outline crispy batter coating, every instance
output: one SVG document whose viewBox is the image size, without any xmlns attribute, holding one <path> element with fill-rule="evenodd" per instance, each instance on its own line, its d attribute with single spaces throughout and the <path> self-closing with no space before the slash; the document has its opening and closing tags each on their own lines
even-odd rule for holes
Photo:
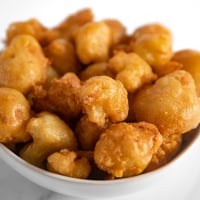
<svg viewBox="0 0 200 200">
<path fill-rule="evenodd" d="M 48 60 L 44 55 L 40 46 L 37 40 L 33 36 L 27 35 L 19 35 L 14 38 L 10 44 L 0 55 L 0 86 L 2 86 L 14 88 L 25 94 L 27 94 L 30 90 L 35 84 L 42 83 L 45 81 L 47 68 Z"/>
<path fill-rule="evenodd" d="M 195 50 L 189 49 L 186 49 L 182 50 L 175 52 L 172 58 L 173 61 L 176 61 L 182 64 L 183 65 L 183 69 L 187 71 L 191 74 L 194 79 L 196 86 L 198 96 L 200 96 L 200 52 Z"/>
<path fill-rule="evenodd" d="M 114 74 L 110 71 L 108 67 L 108 63 L 106 62 L 98 62 L 100 63 L 96 63 L 88 65 L 79 75 L 80 79 L 84 81 L 94 76 L 99 76 L 104 75 L 112 77 L 114 77 Z"/>
<path fill-rule="evenodd" d="M 64 39 L 54 39 L 45 49 L 45 54 L 50 60 L 52 65 L 61 76 L 67 72 L 78 72 L 79 68 L 79 64 L 75 52 L 74 46 L 68 41 Z"/>
<path fill-rule="evenodd" d="M 48 112 L 41 112 L 43 113 L 39 113 L 36 117 L 31 118 L 29 122 L 28 123 L 26 131 L 28 133 L 32 136 L 33 140 L 34 141 L 29 144 L 25 145 L 25 146 L 20 152 L 20 156 L 27 161 L 37 166 L 42 167 L 42 165 L 45 159 L 51 154 L 64 148 L 67 148 L 72 150 L 77 149 L 77 141 L 73 132 L 69 126 L 57 116 Z"/>
<path fill-rule="evenodd" d="M 79 157 L 76 152 L 67 150 L 68 149 L 64 149 L 59 152 L 56 152 L 50 155 L 47 159 L 47 169 L 52 172 L 64 175 L 65 176 L 84 179 L 88 177 L 91 171 L 91 166 L 87 158 L 85 157 Z"/>
<path fill-rule="evenodd" d="M 26 21 L 19 22 L 15 22 L 9 25 L 9 26 L 6 33 L 6 44 L 8 45 L 12 40 L 15 36 L 23 34 L 27 34 L 32 36 L 37 40 L 40 42 L 42 42 L 44 35 L 44 34 L 47 30 L 47 28 L 42 25 L 38 20 L 33 18 Z"/>
<path fill-rule="evenodd" d="M 126 37 L 126 28 L 119 20 L 113 19 L 106 19 L 102 21 L 104 22 L 108 25 L 111 30 L 112 45 L 115 45 L 122 42 Z"/>
<path fill-rule="evenodd" d="M 54 32 L 57 32 L 59 38 L 62 38 L 72 40 L 74 32 L 80 27 L 86 24 L 93 21 L 93 13 L 91 9 L 87 8 L 85 8 L 69 16 L 62 22 L 57 26 L 54 28 L 53 29 Z"/>
<path fill-rule="evenodd" d="M 161 146 L 159 148 L 156 153 L 154 153 L 152 158 L 150 162 L 145 170 L 145 172 L 151 171 L 156 169 L 166 164 L 170 161 L 172 160 L 179 150 L 181 146 L 182 142 L 182 136 L 183 135 L 179 134 L 171 135 L 167 136 L 163 136 L 163 142 Z"/>
<path fill-rule="evenodd" d="M 11 143 L 26 142 L 30 139 L 30 135 L 29 134 L 25 132 L 26 124 L 30 117 L 30 106 L 28 101 L 24 96 L 23 94 L 18 91 L 14 89 L 2 87 L 0 87 L 0 142 L 5 143 Z"/>
<path fill-rule="evenodd" d="M 172 56 L 172 35 L 169 29 L 164 26 L 160 24 L 146 24 L 136 29 L 133 34 L 132 44 L 131 44 L 133 51 L 137 53 L 151 65 L 155 71 L 155 72 L 159 73 L 162 69 L 164 64 L 168 61 L 169 61 Z"/>
<path fill-rule="evenodd" d="M 111 30 L 107 24 L 103 22 L 92 22 L 86 24 L 78 29 L 77 30 L 74 35 L 75 44 L 76 50 L 78 57 L 83 64 L 89 64 L 93 62 L 102 62 L 107 60 L 109 56 L 109 52 L 111 43 Z"/>
<path fill-rule="evenodd" d="M 155 84 L 139 91 L 130 103 L 130 110 L 129 117 L 131 116 L 138 121 L 146 121 L 155 124 L 158 128 L 162 134 L 168 134 L 166 135 L 175 134 L 182 134 L 196 127 L 200 121 L 200 100 L 197 96 L 195 85 L 192 76 L 187 72 L 183 70 L 177 70 L 158 79 Z"/>
<path fill-rule="evenodd" d="M 151 159 L 153 154 L 157 151 L 162 142 L 162 137 L 158 130 L 156 126 L 152 124 L 144 122 L 134 123 L 128 123 L 122 122 L 120 123 L 111 125 L 101 136 L 95 147 L 94 154 L 94 158 L 95 162 L 100 169 L 107 172 L 115 177 L 128 177 L 137 175 L 143 172 L 149 163 Z"/>
<path fill-rule="evenodd" d="M 66 120 L 68 121 L 78 117 L 81 111 L 81 104 L 79 100 L 79 91 L 81 87 L 81 83 L 78 77 L 73 73 L 68 72 L 70 73 L 66 73 L 62 78 L 52 80 L 50 84 L 49 88 L 46 89 L 39 85 L 39 86 L 34 87 L 34 89 L 31 95 L 31 99 L 33 107 L 37 112 L 40 111 L 47 111 L 54 112 L 61 116 Z"/>
<path fill-rule="evenodd" d="M 134 92 L 138 89 L 145 84 L 149 83 L 156 79 L 156 75 L 153 73 L 151 68 L 141 57 L 134 53 L 126 53 L 122 51 L 118 51 L 113 57 L 109 59 L 109 64 L 108 68 L 114 73 L 116 73 L 116 80 L 117 80 L 121 81 L 128 92 Z"/>
<path fill-rule="evenodd" d="M 106 124 L 104 128 L 100 128 L 94 123 L 89 121 L 87 116 L 83 116 L 78 122 L 76 125 L 75 132 L 79 143 L 81 147 L 81 149 L 86 150 L 93 150 L 95 145 L 99 138 L 101 134 L 105 129 L 107 126 Z"/>
<path fill-rule="evenodd" d="M 128 103 L 127 92 L 126 90 L 120 81 L 116 81 L 113 79 L 107 76 L 95 76 L 85 81 L 80 91 L 80 99 L 83 110 L 83 112 L 87 114 L 89 121 L 96 123 L 98 127 L 103 128 L 106 123 L 109 119 L 112 122 L 117 122 L 125 120 L 127 116 L 128 112 Z"/>
</svg>

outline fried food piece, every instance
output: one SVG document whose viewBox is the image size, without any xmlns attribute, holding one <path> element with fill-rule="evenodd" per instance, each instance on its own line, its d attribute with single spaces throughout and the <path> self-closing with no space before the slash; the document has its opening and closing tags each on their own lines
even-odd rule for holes
<svg viewBox="0 0 200 200">
<path fill-rule="evenodd" d="M 24 94 L 26 94 L 30 91 L 33 86 L 40 83 L 44 83 L 46 76 L 47 67 L 48 63 L 48 59 L 44 55 L 42 50 L 37 40 L 33 36 L 27 35 L 19 35 L 14 38 L 10 44 L 0 55 L 0 86 L 10 87 L 18 90 Z"/>
<path fill-rule="evenodd" d="M 80 99 L 83 111 L 88 117 L 89 121 L 95 123 L 98 127 L 102 128 L 107 122 L 108 121 L 115 122 L 119 122 L 125 120 L 128 114 L 128 103 L 127 92 L 126 90 L 120 81 L 116 81 L 113 79 L 107 76 L 95 76 L 85 81 L 82 86 L 80 92 Z"/>
<path fill-rule="evenodd" d="M 113 72 L 112 74 L 108 67 L 108 63 L 106 62 L 98 62 L 100 63 L 96 63 L 88 65 L 79 75 L 80 79 L 84 81 L 94 76 L 99 76 L 104 75 L 112 77 L 114 77 Z"/>
<path fill-rule="evenodd" d="M 200 100 L 196 92 L 196 88 L 192 76 L 187 72 L 183 70 L 177 70 L 158 79 L 155 84 L 148 87 L 139 91 L 135 96 L 130 102 L 130 110 L 129 117 L 134 117 L 131 119 L 136 119 L 136 121 L 146 121 L 154 124 L 158 127 L 159 131 L 163 134 L 169 135 L 174 134 L 182 134 L 194 128 L 199 124 L 200 120 Z"/>
<path fill-rule="evenodd" d="M 45 49 L 45 54 L 50 60 L 52 65 L 61 76 L 67 72 L 78 72 L 79 68 L 79 66 L 77 58 L 74 47 L 70 42 L 64 39 L 54 39 Z"/>
<path fill-rule="evenodd" d="M 153 156 L 150 162 L 145 170 L 145 172 L 151 171 L 156 169 L 162 166 L 163 166 L 172 160 L 175 156 L 179 150 L 181 146 L 182 142 L 182 136 L 183 135 L 179 134 L 171 135 L 167 136 L 163 136 L 163 142 L 162 144 L 157 151 Z"/>
<path fill-rule="evenodd" d="M 62 78 L 52 80 L 48 89 L 43 88 L 42 86 L 38 86 L 34 87 L 34 89 L 31 95 L 32 95 L 31 99 L 33 107 L 37 112 L 44 111 L 48 111 L 56 113 L 68 121 L 77 117 L 78 117 L 81 111 L 81 104 L 79 100 L 79 91 L 81 87 L 81 83 L 78 77 L 73 73 L 68 72 L 70 73 L 66 73 Z"/>
<path fill-rule="evenodd" d="M 171 60 L 181 63 L 183 66 L 182 70 L 183 69 L 189 72 L 192 76 L 195 82 L 198 96 L 200 96 L 200 52 L 195 50 L 189 49 L 186 49 L 182 50 L 175 52 Z"/>
<path fill-rule="evenodd" d="M 58 38 L 62 38 L 67 39 L 71 41 L 73 37 L 74 32 L 80 27 L 87 23 L 92 22 L 93 20 L 93 13 L 91 9 L 87 8 L 85 9 L 83 9 L 69 16 L 62 22 L 57 26 L 54 28 L 53 29 L 54 32 L 57 32 L 58 36 Z"/>
<path fill-rule="evenodd" d="M 25 132 L 26 124 L 30 117 L 30 106 L 28 101 L 24 96 L 23 94 L 18 91 L 14 89 L 2 87 L 0 87 L 0 142 L 3 143 L 12 143 L 27 142 L 30 138 L 30 134 Z"/>
<path fill-rule="evenodd" d="M 107 126 L 106 124 L 104 128 L 100 128 L 94 123 L 89 121 L 87 116 L 83 116 L 78 122 L 75 129 L 75 132 L 78 139 L 78 141 L 80 145 L 81 149 L 86 150 L 93 150 L 95 145 L 99 138 L 101 134 L 105 129 Z"/>
<path fill-rule="evenodd" d="M 111 43 L 111 29 L 103 22 L 90 22 L 92 23 L 88 23 L 83 26 L 82 26 L 75 32 L 74 37 L 75 42 L 76 52 L 81 63 L 85 64 L 89 64 L 95 62 L 103 62 L 107 60 L 109 56 L 109 52 Z"/>
<path fill-rule="evenodd" d="M 91 171 L 91 166 L 87 158 L 85 157 L 79 157 L 76 152 L 67 150 L 68 149 L 64 149 L 59 152 L 56 152 L 50 155 L 47 159 L 47 169 L 52 172 L 60 174 L 66 176 L 76 178 L 86 179 L 89 175 Z"/>
<path fill-rule="evenodd" d="M 44 34 L 47 30 L 47 28 L 42 25 L 37 19 L 28 19 L 30 20 L 19 22 L 15 22 L 9 25 L 9 26 L 6 33 L 6 43 L 7 45 L 11 42 L 14 37 L 18 35 L 27 34 L 32 36 L 38 41 L 42 43 L 42 42 L 44 35 Z"/>
<path fill-rule="evenodd" d="M 156 75 L 153 73 L 151 68 L 141 57 L 134 53 L 126 53 L 122 51 L 118 51 L 113 57 L 109 59 L 109 64 L 108 68 L 114 73 L 116 74 L 116 80 L 118 80 L 122 82 L 127 91 L 132 93 L 136 91 L 138 89 L 145 84 L 149 83 L 156 79 Z"/>
<path fill-rule="evenodd" d="M 163 69 L 164 64 L 170 60 L 172 56 L 172 35 L 169 29 L 164 26 L 160 24 L 147 24 L 138 28 L 134 31 L 131 46 L 132 46 L 132 50 L 142 57 L 145 60 L 152 66 L 156 73 L 161 73 Z"/>
<path fill-rule="evenodd" d="M 56 70 L 51 66 L 49 66 L 47 70 L 46 79 L 44 85 L 43 83 L 44 88 L 49 88 L 51 84 L 51 82 L 52 80 L 60 78 L 60 77 Z"/>
<path fill-rule="evenodd" d="M 132 123 L 121 122 L 121 123 L 111 125 L 101 136 L 95 147 L 94 154 L 94 158 L 95 162 L 100 169 L 107 172 L 113 176 L 118 178 L 123 177 L 128 177 L 137 175 L 143 172 L 149 163 L 153 155 L 157 150 L 160 146 L 162 142 L 162 137 L 155 125 L 146 122 Z"/>
<path fill-rule="evenodd" d="M 57 116 L 48 112 L 41 112 L 43 113 L 39 113 L 36 117 L 31 118 L 27 125 L 27 127 L 26 132 L 32 136 L 33 140 L 34 141 L 29 144 L 27 144 L 20 152 L 20 156 L 25 160 L 37 166 L 42 167 L 42 165 L 45 159 L 51 154 L 64 148 L 66 148 L 70 150 L 74 150 L 77 149 L 77 141 L 73 132 L 69 126 Z"/>
<path fill-rule="evenodd" d="M 106 19 L 102 21 L 104 22 L 108 25 L 111 30 L 112 45 L 115 45 L 122 42 L 126 37 L 126 29 L 124 25 L 118 20 L 114 19 Z"/>
</svg>

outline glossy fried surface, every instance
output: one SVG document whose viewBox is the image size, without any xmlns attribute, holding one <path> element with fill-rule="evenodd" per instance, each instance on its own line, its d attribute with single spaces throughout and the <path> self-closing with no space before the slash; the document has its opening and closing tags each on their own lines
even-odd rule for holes
<svg viewBox="0 0 200 200">
<path fill-rule="evenodd" d="M 104 127 L 107 121 L 116 122 L 122 121 L 125 120 L 128 114 L 128 103 L 127 92 L 123 85 L 122 85 L 120 81 L 116 81 L 113 79 L 107 76 L 95 76 L 85 81 L 80 91 L 80 99 L 83 110 L 83 111 L 88 117 L 89 121 L 96 123 L 98 127 Z"/>
<path fill-rule="evenodd" d="M 192 76 L 193 77 L 195 82 L 198 95 L 199 97 L 200 95 L 200 61 L 200 52 L 196 50 L 188 49 L 185 49 L 175 52 L 172 58 L 172 60 L 177 62 L 181 64 L 182 64 L 184 70 L 188 71 Z"/>
<path fill-rule="evenodd" d="M 25 94 L 29 92 L 33 86 L 40 83 L 44 83 L 46 76 L 47 67 L 48 63 L 48 59 L 44 55 L 41 47 L 38 42 L 33 36 L 27 35 L 17 35 L 12 41 L 4 50 L 0 55 L 0 86 L 2 86 L 14 88 Z"/>
<path fill-rule="evenodd" d="M 74 35 L 74 37 L 76 48 L 76 52 L 82 64 L 89 64 L 93 62 L 102 62 L 107 60 L 109 56 L 109 51 L 111 43 L 111 29 L 103 22 L 92 22 L 86 24 L 78 29 L 77 30 Z"/>
<path fill-rule="evenodd" d="M 178 70 L 160 78 L 152 85 L 139 91 L 130 103 L 130 108 L 129 117 L 133 117 L 138 121 L 146 121 L 155 124 L 158 128 L 162 134 L 170 135 L 171 134 L 182 134 L 196 127 L 200 120 L 200 100 L 196 93 L 196 89 L 194 81 L 191 75 L 187 72 L 183 70 Z"/>
<path fill-rule="evenodd" d="M 132 93 L 136 91 L 138 89 L 145 84 L 150 83 L 154 80 L 156 79 L 156 75 L 153 73 L 151 68 L 149 64 L 139 56 L 137 54 L 133 53 L 126 53 L 122 51 L 118 51 L 113 57 L 109 59 L 109 63 L 108 68 L 114 73 L 116 73 L 116 80 L 118 80 L 122 82 L 127 91 Z"/>
<path fill-rule="evenodd" d="M 47 159 L 47 167 L 49 171 L 56 173 L 61 174 L 65 176 L 84 179 L 88 177 L 91 171 L 91 166 L 87 158 L 85 157 L 78 157 L 77 153 L 73 151 L 70 151 L 66 149 L 64 149 L 59 152 L 56 152 L 50 155 Z"/>
<path fill-rule="evenodd" d="M 25 146 L 20 152 L 20 156 L 27 161 L 37 166 L 41 167 L 45 159 L 51 154 L 64 148 L 72 149 L 76 149 L 77 147 L 77 141 L 75 137 L 74 133 L 68 125 L 62 120 L 57 116 L 48 112 L 41 112 L 43 113 L 39 113 L 36 117 L 31 118 L 27 125 L 26 132 L 30 134 L 33 138 L 33 142 L 30 143 Z"/>
<path fill-rule="evenodd" d="M 4 143 L 8 143 L 12 144 L 13 143 L 26 142 L 31 139 L 29 133 L 25 132 L 26 126 L 27 123 L 31 116 L 30 111 L 30 106 L 28 101 L 24 96 L 23 94 L 18 91 L 14 89 L 2 87 L 0 87 L 0 142 Z"/>
<path fill-rule="evenodd" d="M 131 47 L 132 45 L 132 50 L 139 55 L 149 63 L 158 74 L 161 70 L 162 72 L 163 65 L 171 59 L 172 55 L 172 35 L 169 29 L 166 27 L 160 24 L 156 23 L 151 23 L 153 24 L 146 24 L 137 28 L 134 32 L 132 36 L 132 40 Z"/>
<path fill-rule="evenodd" d="M 121 122 L 123 123 L 114 124 L 109 127 L 101 136 L 95 147 L 94 154 L 94 158 L 95 162 L 100 169 L 107 172 L 115 177 L 125 177 L 134 176 L 141 173 L 147 166 L 151 159 L 153 154 L 157 151 L 162 142 L 162 137 L 155 125 L 144 122 L 136 123 L 129 123 Z"/>
</svg>

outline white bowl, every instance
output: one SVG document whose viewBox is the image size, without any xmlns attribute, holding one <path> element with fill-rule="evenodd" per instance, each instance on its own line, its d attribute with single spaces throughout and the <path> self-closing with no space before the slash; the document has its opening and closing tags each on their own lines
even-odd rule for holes
<svg viewBox="0 0 200 200">
<path fill-rule="evenodd" d="M 36 167 L 30 164 L 22 159 L 2 144 L 0 144 L 0 157 L 11 167 L 23 176 L 35 183 L 43 187 L 53 191 L 61 194 L 66 195 L 84 198 L 89 198 L 93 199 L 97 197 L 100 198 L 110 198 L 130 195 L 146 189 L 154 185 L 159 183 L 160 180 L 164 181 L 164 178 L 172 173 L 177 165 L 179 165 L 182 159 L 185 163 L 188 154 L 192 152 L 193 148 L 199 139 L 200 131 L 199 127 L 193 130 L 191 139 L 188 143 L 174 159 L 170 162 L 164 166 L 154 171 L 139 175 L 134 177 L 115 180 L 108 180 L 104 181 L 100 180 L 88 180 L 76 179 L 52 173 Z"/>
</svg>

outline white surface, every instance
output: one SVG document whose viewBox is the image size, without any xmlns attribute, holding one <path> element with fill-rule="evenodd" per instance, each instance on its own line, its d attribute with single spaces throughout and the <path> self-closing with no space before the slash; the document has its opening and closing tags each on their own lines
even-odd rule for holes
<svg viewBox="0 0 200 200">
<path fill-rule="evenodd" d="M 129 32 L 131 32 L 138 26 L 150 22 L 159 22 L 164 24 L 170 28 L 174 36 L 174 49 L 189 48 L 200 50 L 200 41 L 199 43 L 200 28 L 198 22 L 200 18 L 199 5 L 199 0 L 178 0 L 174 1 L 146 0 L 125 0 L 121 1 L 111 0 L 107 1 L 97 0 L 73 0 L 75 1 L 59 0 L 55 1 L 49 0 L 38 0 L 33 1 L 25 0 L 19 0 L 15 1 L 11 0 L 0 0 L 0 40 L 4 39 L 6 29 L 9 23 L 16 21 L 25 20 L 34 17 L 40 20 L 45 26 L 52 26 L 60 22 L 68 15 L 82 8 L 89 7 L 93 8 L 96 20 L 106 18 L 116 18 L 118 19 L 127 26 Z M 198 142 L 183 160 L 179 164 L 175 166 L 174 172 L 166 178 L 158 183 L 156 187 L 154 186 L 132 196 L 124 198 L 125 199 L 144 200 L 155 200 L 159 199 L 166 200 L 172 199 L 181 200 L 195 200 L 200 199 L 200 192 L 199 188 L 200 182 L 200 164 L 199 160 L 200 146 L 200 142 Z M 0 159 L 0 200 L 69 200 L 73 198 L 61 196 L 40 187 L 32 183 L 17 173 L 3 162 Z M 0 44 L 0 48 L 2 48 L 3 44 Z"/>
</svg>

